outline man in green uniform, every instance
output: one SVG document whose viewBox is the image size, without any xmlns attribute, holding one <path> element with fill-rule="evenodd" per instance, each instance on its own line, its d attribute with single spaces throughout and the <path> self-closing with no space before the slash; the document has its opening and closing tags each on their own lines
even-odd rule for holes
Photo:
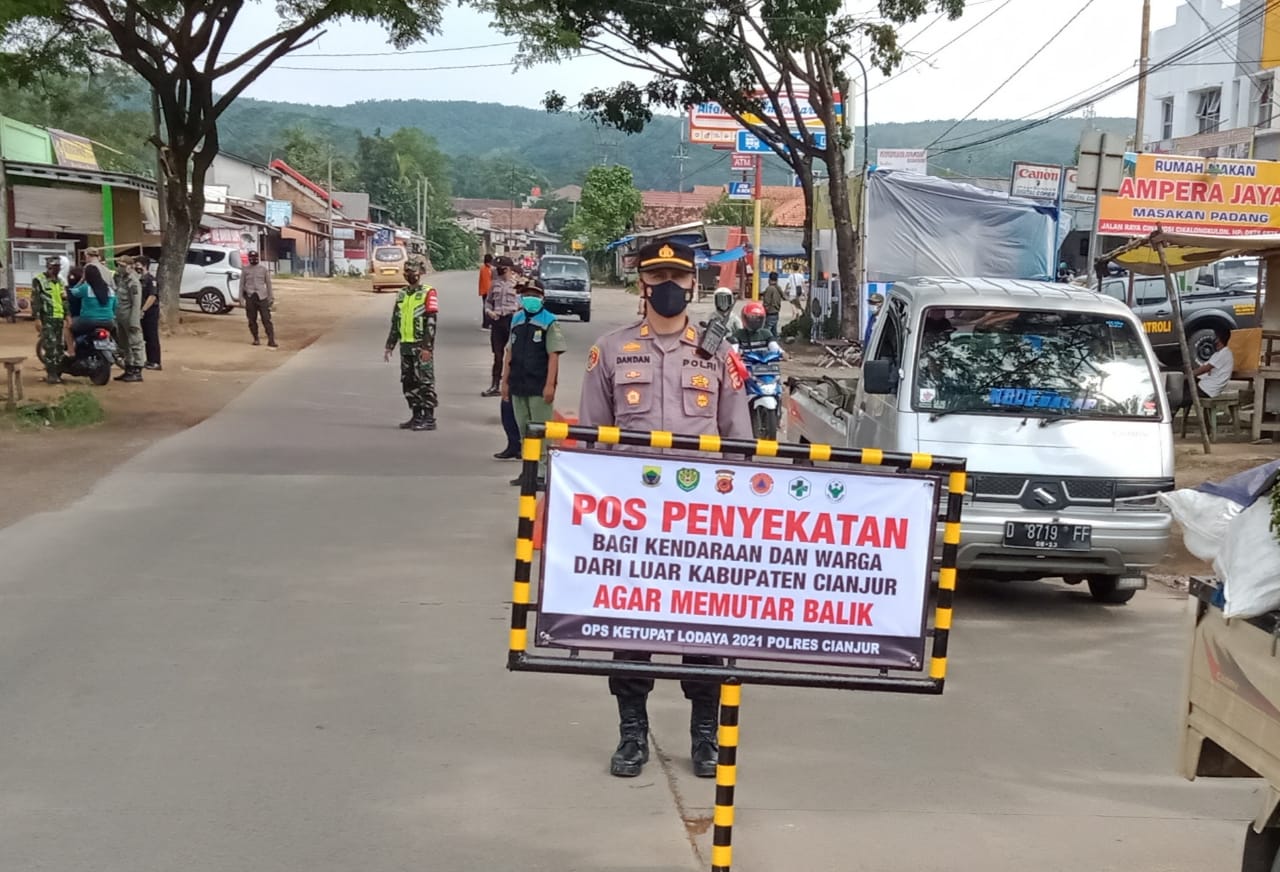
<svg viewBox="0 0 1280 872">
<path fill-rule="evenodd" d="M 516 286 L 521 298 L 521 310 L 512 315 L 511 333 L 505 356 L 501 387 L 501 400 L 512 402 L 518 428 L 523 439 L 530 423 L 545 423 L 553 417 L 560 356 L 568 348 L 555 315 L 544 309 L 544 290 L 537 280 L 531 278 Z M 539 464 L 538 481 L 541 488 L 545 478 L 545 450 Z M 522 480 L 518 477 L 510 483 L 518 487 Z"/>
<path fill-rule="evenodd" d="M 141 325 L 142 288 L 140 278 L 133 266 L 133 258 L 126 256 L 116 258 L 117 268 L 114 279 L 117 302 L 116 315 L 118 340 L 125 357 L 125 372 L 114 380 L 125 382 L 141 382 L 143 366 L 145 362 L 144 341 Z"/>
<path fill-rule="evenodd" d="M 58 257 L 49 257 L 46 261 L 46 271 L 32 278 L 32 313 L 37 324 L 46 371 L 45 381 L 50 384 L 61 384 L 60 365 L 65 352 L 64 339 L 65 306 L 64 289 L 59 277 L 61 262 Z"/>
<path fill-rule="evenodd" d="M 433 354 L 438 312 L 438 297 L 436 289 L 420 284 L 421 271 L 417 263 L 411 261 L 403 268 L 407 286 L 398 292 L 392 315 L 390 331 L 385 348 L 384 360 L 389 362 L 396 345 L 400 343 L 401 357 L 401 381 L 403 393 L 412 413 L 410 418 L 400 425 L 401 429 L 420 431 L 434 430 L 437 426 L 434 413 L 438 403 L 435 387 Z"/>
<path fill-rule="evenodd" d="M 781 310 L 786 297 L 778 283 L 778 272 L 770 272 L 769 277 L 769 283 L 762 293 L 761 298 L 766 313 L 765 326 L 773 335 L 775 339 L 779 338 L 779 322 Z"/>
</svg>

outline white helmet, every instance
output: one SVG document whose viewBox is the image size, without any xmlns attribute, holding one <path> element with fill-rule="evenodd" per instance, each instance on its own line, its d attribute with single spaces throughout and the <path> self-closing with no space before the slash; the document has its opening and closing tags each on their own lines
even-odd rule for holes
<svg viewBox="0 0 1280 872">
<path fill-rule="evenodd" d="M 734 303 L 734 292 L 730 289 L 726 287 L 718 287 L 714 293 L 713 300 L 716 311 L 722 313 L 727 313 L 732 310 Z"/>
</svg>

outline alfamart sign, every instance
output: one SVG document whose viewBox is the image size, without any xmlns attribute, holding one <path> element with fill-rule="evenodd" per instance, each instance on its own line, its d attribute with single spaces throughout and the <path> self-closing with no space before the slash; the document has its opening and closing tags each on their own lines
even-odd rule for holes
<svg viewBox="0 0 1280 872">
<path fill-rule="evenodd" d="M 1280 163 L 1242 160 L 1144 154 L 1138 156 L 1134 175 L 1124 179 L 1117 194 L 1101 197 L 1099 208 L 1099 233 L 1116 235 L 1141 236 L 1160 228 L 1193 233 L 1226 236 L 1238 236 L 1276 232 L 1280 227 Z"/>
<path fill-rule="evenodd" d="M 937 480 L 923 476 L 856 473 L 833 469 L 767 466 L 626 453 L 561 450 L 553 452 L 548 480 L 543 573 L 536 632 L 540 645 L 691 654 L 913 669 L 922 669 L 926 636 L 925 613 L 938 500 Z"/>
</svg>

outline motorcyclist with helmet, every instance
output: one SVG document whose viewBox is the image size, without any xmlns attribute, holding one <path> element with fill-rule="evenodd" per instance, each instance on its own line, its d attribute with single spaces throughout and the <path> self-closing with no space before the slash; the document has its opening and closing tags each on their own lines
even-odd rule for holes
<svg viewBox="0 0 1280 872">
<path fill-rule="evenodd" d="M 739 352 L 767 349 L 783 353 L 772 332 L 766 325 L 767 314 L 764 304 L 757 300 L 748 300 L 741 309 L 741 318 L 742 326 L 734 331 L 730 340 Z"/>
</svg>

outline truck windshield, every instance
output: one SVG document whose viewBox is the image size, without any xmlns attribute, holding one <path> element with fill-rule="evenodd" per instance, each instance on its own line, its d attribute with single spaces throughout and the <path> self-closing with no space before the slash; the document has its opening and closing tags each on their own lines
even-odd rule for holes
<svg viewBox="0 0 1280 872">
<path fill-rule="evenodd" d="M 954 309 L 930 308 L 925 311 L 921 324 L 913 403 L 915 409 L 939 414 L 963 412 L 981 414 L 1092 417 L 1159 418 L 1158 395 L 1141 339 L 1128 321 L 1098 313 L 964 308 Z"/>
<path fill-rule="evenodd" d="M 554 278 L 565 278 L 583 280 L 589 279 L 588 267 L 584 263 L 576 261 L 565 261 L 544 259 L 540 265 L 540 274 L 543 279 Z"/>
</svg>

